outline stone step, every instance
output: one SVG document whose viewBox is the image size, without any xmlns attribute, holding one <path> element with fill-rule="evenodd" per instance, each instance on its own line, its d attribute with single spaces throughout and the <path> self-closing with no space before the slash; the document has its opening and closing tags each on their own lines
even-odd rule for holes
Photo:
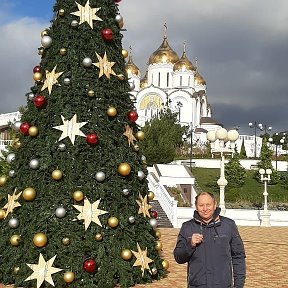
<svg viewBox="0 0 288 288">
<path fill-rule="evenodd" d="M 152 205 L 152 210 L 156 211 L 157 213 L 157 217 L 158 227 L 167 228 L 173 228 L 173 226 L 166 214 L 162 208 L 158 200 L 153 200 L 148 202 Z"/>
</svg>

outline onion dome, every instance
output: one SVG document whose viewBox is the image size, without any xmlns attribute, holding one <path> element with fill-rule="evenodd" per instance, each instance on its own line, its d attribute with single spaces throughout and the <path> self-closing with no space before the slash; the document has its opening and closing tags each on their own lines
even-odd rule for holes
<svg viewBox="0 0 288 288">
<path fill-rule="evenodd" d="M 138 76 L 140 75 L 140 71 L 139 69 L 134 63 L 130 54 L 129 59 L 125 67 L 126 73 L 129 74 L 130 74 Z"/>
<path fill-rule="evenodd" d="M 147 70 L 145 74 L 145 75 L 140 81 L 140 88 L 143 89 L 147 87 L 148 85 L 148 79 Z"/>
<path fill-rule="evenodd" d="M 199 73 L 200 72 L 196 71 L 195 76 L 195 83 L 199 85 L 206 85 L 206 82 L 203 78 Z"/>
<path fill-rule="evenodd" d="M 170 63 L 175 64 L 179 59 L 178 55 L 177 54 L 169 45 L 167 39 L 167 34 L 166 36 L 167 29 L 166 24 L 164 25 L 165 29 L 164 39 L 163 41 L 159 48 L 150 56 L 148 65 L 149 64 L 153 64 Z"/>
<path fill-rule="evenodd" d="M 185 43 L 184 42 L 184 47 L 182 56 L 175 64 L 173 68 L 173 71 L 194 71 L 196 70 L 192 63 L 189 61 L 186 55 L 185 47 Z"/>
</svg>

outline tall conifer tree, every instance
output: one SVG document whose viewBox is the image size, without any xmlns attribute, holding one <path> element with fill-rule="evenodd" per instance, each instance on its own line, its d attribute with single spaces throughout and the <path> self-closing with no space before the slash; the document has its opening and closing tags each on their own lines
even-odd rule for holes
<svg viewBox="0 0 288 288">
<path fill-rule="evenodd" d="M 77 287 L 94 288 L 130 287 L 138 283 L 146 283 L 160 278 L 166 274 L 168 262 L 159 256 L 162 245 L 155 215 L 149 202 L 153 197 L 153 193 L 148 191 L 146 167 L 137 142 L 144 137 L 135 122 L 138 116 L 129 93 L 131 88 L 125 72 L 125 53 L 121 45 L 123 20 L 119 12 L 119 0 L 57 0 L 54 9 L 55 16 L 50 27 L 41 33 L 40 62 L 33 70 L 35 84 L 27 94 L 27 106 L 20 121 L 12 124 L 19 137 L 6 159 L 11 165 L 9 176 L 2 175 L 0 193 L 0 282 L 18 287 Z"/>
</svg>

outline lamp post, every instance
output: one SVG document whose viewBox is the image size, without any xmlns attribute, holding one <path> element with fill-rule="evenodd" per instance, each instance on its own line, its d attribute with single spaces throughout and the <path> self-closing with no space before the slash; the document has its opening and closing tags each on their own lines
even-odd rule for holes
<svg viewBox="0 0 288 288">
<path fill-rule="evenodd" d="M 229 154 L 233 155 L 235 147 L 235 141 L 239 138 L 239 134 L 237 130 L 229 130 L 227 133 L 227 129 L 221 128 L 215 131 L 208 131 L 206 136 L 208 141 L 210 141 L 211 145 L 211 151 L 212 155 L 215 154 L 220 154 L 221 158 L 220 165 L 220 176 L 217 182 L 220 192 L 220 197 L 219 206 L 221 209 L 221 215 L 225 215 L 226 210 L 225 205 L 225 187 L 228 183 L 225 177 L 225 155 L 229 155 Z M 229 146 L 224 144 L 229 140 Z M 216 140 L 218 140 L 219 145 L 217 146 Z"/>
<path fill-rule="evenodd" d="M 275 133 L 276 139 L 273 139 L 271 136 L 268 140 L 270 144 L 274 144 L 275 146 L 275 168 L 277 172 L 278 170 L 278 146 L 282 146 L 285 142 L 285 134 L 280 140 L 279 137 L 279 133 Z"/>
<path fill-rule="evenodd" d="M 268 195 L 267 188 L 267 183 L 271 180 L 270 175 L 272 174 L 272 170 L 270 169 L 266 169 L 265 171 L 262 167 L 260 170 L 259 168 L 260 179 L 263 183 L 264 181 L 264 190 L 263 194 L 264 198 L 264 207 L 263 211 L 261 211 L 260 217 L 261 221 L 260 226 L 268 227 L 271 226 L 270 221 L 270 217 L 271 215 L 268 210 L 268 206 L 267 199 Z"/>
<path fill-rule="evenodd" d="M 193 152 L 193 135 L 194 129 L 192 125 L 192 121 L 189 125 L 190 125 L 190 131 L 188 133 L 189 136 L 188 136 L 184 134 L 182 137 L 183 141 L 187 141 L 187 138 L 190 138 L 190 148 L 189 157 L 189 161 L 190 171 L 192 168 Z"/>
<path fill-rule="evenodd" d="M 257 139 L 256 141 L 257 133 L 257 129 L 261 130 L 262 132 L 264 129 L 265 133 L 266 136 L 267 132 L 267 131 L 271 131 L 272 129 L 272 127 L 265 124 L 264 126 L 264 128 L 262 123 L 259 123 L 255 121 L 256 122 L 250 122 L 249 125 L 250 128 L 254 128 L 254 158 L 258 157 L 257 156 Z"/>
</svg>

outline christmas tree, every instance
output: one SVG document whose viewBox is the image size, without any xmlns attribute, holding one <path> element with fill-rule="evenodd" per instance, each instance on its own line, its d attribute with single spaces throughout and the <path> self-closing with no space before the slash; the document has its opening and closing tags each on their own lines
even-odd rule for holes
<svg viewBox="0 0 288 288">
<path fill-rule="evenodd" d="M 133 286 L 137 283 L 147 283 L 165 276 L 169 263 L 161 258 L 161 234 L 157 227 L 157 214 L 148 202 L 154 198 L 153 192 L 148 191 L 147 174 L 145 157 L 140 153 L 138 144 L 145 136 L 136 124 L 137 116 L 132 97 L 129 93 L 133 88 L 133 83 L 129 83 L 125 69 L 125 59 L 128 53 L 122 46 L 123 19 L 119 11 L 120 0 L 58 0 L 54 6 L 55 16 L 50 26 L 41 33 L 40 62 L 33 70 L 34 85 L 27 94 L 27 105 L 20 121 L 13 123 L 12 127 L 17 133 L 17 138 L 5 160 L 11 165 L 9 175 L 2 175 L 0 180 L 0 282 L 17 287 L 95 287 L 104 288 Z"/>
</svg>

